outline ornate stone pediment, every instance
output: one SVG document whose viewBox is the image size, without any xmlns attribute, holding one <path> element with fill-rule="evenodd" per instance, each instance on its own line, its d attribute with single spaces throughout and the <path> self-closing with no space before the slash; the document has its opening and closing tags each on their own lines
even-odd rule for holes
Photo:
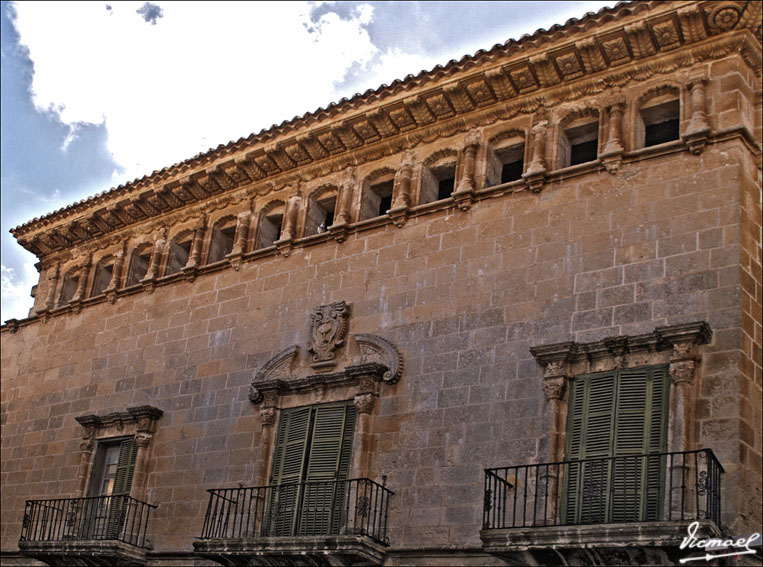
<svg viewBox="0 0 763 567">
<path fill-rule="evenodd" d="M 404 366 L 403 356 L 392 342 L 374 334 L 363 333 L 355 334 L 345 345 L 349 324 L 350 307 L 344 301 L 317 307 L 311 314 L 306 349 L 301 349 L 299 345 L 294 345 L 282 351 L 262 365 L 256 372 L 250 387 L 249 400 L 256 404 L 274 405 L 280 395 L 324 390 L 328 388 L 355 386 L 365 394 L 376 392 L 380 383 L 394 384 L 400 379 Z"/>
</svg>

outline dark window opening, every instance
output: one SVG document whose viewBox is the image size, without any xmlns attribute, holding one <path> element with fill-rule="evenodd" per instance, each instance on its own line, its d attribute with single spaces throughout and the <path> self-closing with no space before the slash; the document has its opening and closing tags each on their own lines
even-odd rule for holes
<svg viewBox="0 0 763 567">
<path fill-rule="evenodd" d="M 192 244 L 191 239 L 180 243 L 173 241 L 170 248 L 170 253 L 166 270 L 165 275 L 169 275 L 179 272 L 188 262 Z"/>
<path fill-rule="evenodd" d="M 386 214 L 386 211 L 392 207 L 392 195 L 381 197 L 379 207 L 379 216 Z"/>
<path fill-rule="evenodd" d="M 597 156 L 598 144 L 598 140 L 592 140 L 592 141 L 571 145 L 571 152 L 570 165 L 575 165 L 595 160 Z"/>
<path fill-rule="evenodd" d="M 151 255 L 150 249 L 142 253 L 134 253 L 132 257 L 128 274 L 128 277 L 125 285 L 130 286 L 138 284 L 146 276 L 149 266 Z"/>
<path fill-rule="evenodd" d="M 520 160 L 509 163 L 505 163 L 502 168 L 501 175 L 501 184 L 518 180 L 522 178 L 524 167 L 524 161 L 520 159 Z"/>
<path fill-rule="evenodd" d="M 596 160 L 598 153 L 598 121 L 594 122 L 590 122 L 577 126 L 567 128 L 561 135 L 559 149 L 559 167 L 565 167 L 572 166 Z"/>
<path fill-rule="evenodd" d="M 91 293 L 93 297 L 103 294 L 111 281 L 113 270 L 113 264 L 103 265 L 104 264 L 99 264 L 96 269 L 93 283 Z"/>
<path fill-rule="evenodd" d="M 679 139 L 679 115 L 680 105 L 678 99 L 674 99 L 666 102 L 641 109 L 641 117 L 643 121 L 644 129 L 644 147 L 656 145 Z"/>
<path fill-rule="evenodd" d="M 450 178 L 440 179 L 438 183 L 438 200 L 445 199 L 450 197 L 454 190 L 455 179 L 451 176 Z"/>
<path fill-rule="evenodd" d="M 222 229 L 216 227 L 214 228 L 208 256 L 208 263 L 213 263 L 223 260 L 232 251 L 236 228 L 235 224 Z"/>
<path fill-rule="evenodd" d="M 679 119 L 674 119 L 645 126 L 645 147 L 656 145 L 679 139 Z"/>
</svg>

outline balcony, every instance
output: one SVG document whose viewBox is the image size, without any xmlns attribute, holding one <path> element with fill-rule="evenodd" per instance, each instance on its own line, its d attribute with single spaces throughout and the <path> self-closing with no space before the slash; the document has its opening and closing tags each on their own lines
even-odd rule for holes
<svg viewBox="0 0 763 567">
<path fill-rule="evenodd" d="M 387 545 L 387 522 L 390 499 L 394 493 L 367 478 L 339 481 L 310 482 L 246 488 L 209 489 L 210 497 L 200 541 L 194 544 L 195 551 L 200 555 L 229 566 L 292 565 L 381 565 Z"/>
<path fill-rule="evenodd" d="M 667 560 L 676 561 L 686 554 L 677 548 L 692 522 L 700 522 L 696 537 L 719 537 L 721 533 L 721 475 L 724 470 L 710 449 L 696 451 L 632 455 L 486 469 L 485 474 L 483 528 L 480 534 L 485 551 L 511 561 L 556 564 L 563 560 L 571 564 L 663 564 Z"/>
<path fill-rule="evenodd" d="M 68 499 L 27 500 L 19 543 L 20 551 L 25 555 L 32 557 L 52 566 L 106 566 L 115 565 L 136 566 L 145 564 L 145 551 L 150 548 L 146 536 L 151 510 L 157 507 L 126 496 L 102 496 Z"/>
</svg>

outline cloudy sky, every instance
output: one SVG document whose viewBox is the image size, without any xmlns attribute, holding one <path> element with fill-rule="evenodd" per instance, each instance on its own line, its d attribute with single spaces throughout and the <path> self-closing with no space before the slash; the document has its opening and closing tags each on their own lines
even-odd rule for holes
<svg viewBox="0 0 763 567">
<path fill-rule="evenodd" d="M 74 202 L 202 152 L 338 100 L 477 51 L 616 3 L 612 2 L 155 2 L 1 2 L 1 54 L 2 72 L 1 91 L 2 301 L 1 320 L 26 317 L 33 301 L 28 294 L 37 281 L 36 258 L 16 244 L 8 229 Z"/>
</svg>

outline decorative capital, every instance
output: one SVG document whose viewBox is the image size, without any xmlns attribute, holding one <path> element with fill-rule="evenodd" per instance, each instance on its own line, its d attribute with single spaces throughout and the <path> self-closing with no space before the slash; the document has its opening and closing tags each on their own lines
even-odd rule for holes
<svg viewBox="0 0 763 567">
<path fill-rule="evenodd" d="M 548 400 L 560 400 L 563 398 L 566 387 L 566 383 L 568 379 L 566 376 L 556 376 L 552 377 L 545 377 L 542 386 L 544 394 Z"/>
<path fill-rule="evenodd" d="M 143 448 L 147 448 L 153 436 L 149 433 L 142 432 L 138 432 L 135 436 L 135 442 L 138 447 Z"/>
<path fill-rule="evenodd" d="M 696 360 L 684 360 L 679 362 L 671 362 L 670 367 L 670 374 L 671 380 L 674 384 L 687 383 L 691 384 L 694 380 L 696 368 Z"/>
<path fill-rule="evenodd" d="M 361 394 L 355 396 L 353 402 L 359 414 L 370 414 L 375 406 L 376 397 L 372 394 Z"/>
<path fill-rule="evenodd" d="M 277 409 L 274 407 L 262 407 L 260 411 L 261 422 L 262 426 L 271 426 L 275 425 L 278 413 Z"/>
</svg>

